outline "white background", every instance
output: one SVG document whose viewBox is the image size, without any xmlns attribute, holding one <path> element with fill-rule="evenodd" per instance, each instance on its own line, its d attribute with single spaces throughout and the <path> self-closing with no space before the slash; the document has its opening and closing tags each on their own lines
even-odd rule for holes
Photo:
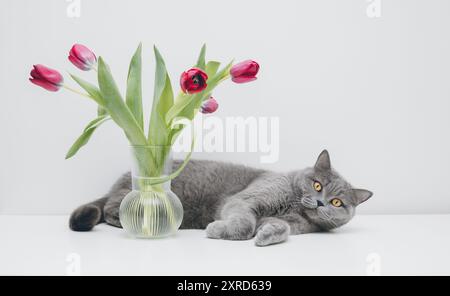
<svg viewBox="0 0 450 296">
<path fill-rule="evenodd" d="M 149 104 L 153 87 L 153 59 L 151 47 L 155 42 L 163 54 L 175 85 L 181 72 L 192 65 L 203 42 L 208 43 L 208 58 L 224 61 L 252 58 L 260 62 L 261 70 L 258 81 L 245 85 L 223 84 L 214 94 L 221 104 L 216 116 L 276 116 L 280 118 L 280 160 L 273 164 L 260 164 L 258 153 L 199 153 L 194 157 L 227 160 L 282 171 L 302 168 L 313 164 L 319 152 L 324 148 L 329 149 L 334 167 L 354 185 L 371 189 L 375 194 L 372 200 L 361 206 L 360 213 L 450 213 L 449 169 L 450 87 L 450 1 L 382 0 L 381 18 L 369 18 L 366 13 L 367 0 L 251 1 L 234 0 L 220 1 L 141 1 L 81 0 L 81 18 L 69 18 L 66 13 L 68 1 L 1 0 L 0 5 L 0 84 L 1 88 L 0 123 L 0 214 L 66 214 L 80 204 L 100 197 L 129 165 L 127 141 L 113 122 L 102 126 L 83 150 L 73 159 L 64 161 L 65 153 L 87 122 L 95 117 L 95 108 L 91 102 L 65 91 L 50 93 L 31 84 L 27 80 L 32 64 L 41 63 L 61 70 L 68 79 L 67 70 L 93 81 L 94 73 L 81 73 L 67 61 L 67 53 L 73 43 L 83 43 L 105 58 L 123 90 L 130 57 L 141 40 L 144 45 L 144 95 Z"/>
</svg>

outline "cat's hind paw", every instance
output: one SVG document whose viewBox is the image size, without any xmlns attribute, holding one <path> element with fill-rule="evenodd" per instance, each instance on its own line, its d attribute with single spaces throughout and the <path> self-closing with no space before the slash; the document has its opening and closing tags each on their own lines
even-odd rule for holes
<svg viewBox="0 0 450 296">
<path fill-rule="evenodd" d="M 89 204 L 80 207 L 74 211 L 70 217 L 69 222 L 69 226 L 71 230 L 76 231 L 89 231 L 97 224 L 98 224 L 101 218 L 101 209 L 95 205 Z"/>
</svg>

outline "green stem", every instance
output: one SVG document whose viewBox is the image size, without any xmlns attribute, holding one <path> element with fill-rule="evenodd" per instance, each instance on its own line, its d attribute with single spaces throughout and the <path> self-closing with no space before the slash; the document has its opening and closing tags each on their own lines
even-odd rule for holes
<svg viewBox="0 0 450 296">
<path fill-rule="evenodd" d="M 175 215 L 174 210 L 165 190 L 163 183 L 154 185 L 149 184 L 145 178 L 138 179 L 139 184 L 140 196 L 144 205 L 143 208 L 143 220 L 142 229 L 143 233 L 147 236 L 157 236 L 159 233 L 159 229 L 161 221 L 158 216 L 160 209 L 157 204 L 163 205 L 162 209 L 165 209 L 165 213 L 167 216 L 167 222 L 172 230 L 176 227 Z"/>
<path fill-rule="evenodd" d="M 81 92 L 66 85 L 61 86 L 65 89 L 82 96 L 86 97 L 95 101 L 91 96 L 85 93 Z"/>
</svg>

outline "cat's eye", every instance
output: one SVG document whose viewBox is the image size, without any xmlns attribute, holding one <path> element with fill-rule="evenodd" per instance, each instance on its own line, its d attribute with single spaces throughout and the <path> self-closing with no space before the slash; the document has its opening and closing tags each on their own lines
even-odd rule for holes
<svg viewBox="0 0 450 296">
<path fill-rule="evenodd" d="M 335 198 L 331 200 L 331 204 L 335 207 L 341 207 L 343 204 L 341 200 L 337 198 Z"/>
<path fill-rule="evenodd" d="M 313 185 L 314 189 L 318 192 L 321 192 L 322 190 L 322 184 L 320 182 L 316 181 L 314 181 Z"/>
</svg>

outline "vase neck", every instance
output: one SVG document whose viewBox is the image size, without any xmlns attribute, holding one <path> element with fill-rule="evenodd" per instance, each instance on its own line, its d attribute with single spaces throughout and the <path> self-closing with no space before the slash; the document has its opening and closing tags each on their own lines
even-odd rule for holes
<svg viewBox="0 0 450 296">
<path fill-rule="evenodd" d="M 172 167 L 171 146 L 131 146 L 132 165 L 132 182 L 133 190 L 148 191 L 153 191 L 158 189 L 165 190 L 170 190 L 170 180 L 155 185 L 155 179 L 167 177 L 172 171 Z"/>
<path fill-rule="evenodd" d="M 171 187 L 171 182 L 170 180 L 162 183 L 154 184 L 154 179 L 152 178 L 141 177 L 133 175 L 132 176 L 132 189 L 136 191 L 148 192 L 153 191 L 169 191 Z"/>
</svg>

